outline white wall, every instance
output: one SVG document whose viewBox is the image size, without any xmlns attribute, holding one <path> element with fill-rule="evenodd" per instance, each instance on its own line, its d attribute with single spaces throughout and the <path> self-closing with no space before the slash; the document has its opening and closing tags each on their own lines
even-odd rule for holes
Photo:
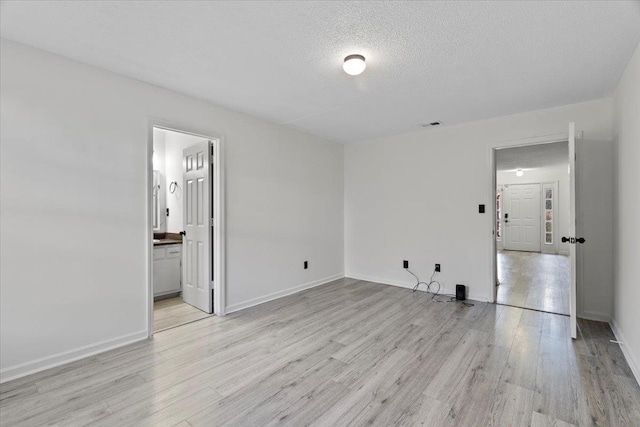
<svg viewBox="0 0 640 427">
<path fill-rule="evenodd" d="M 153 134 L 153 169 L 160 171 L 162 175 L 166 175 L 166 154 L 165 150 L 166 132 L 160 129 L 154 129 Z"/>
<path fill-rule="evenodd" d="M 348 145 L 345 149 L 345 262 L 347 276 L 365 278 L 382 282 L 406 286 L 412 284 L 411 278 L 402 268 L 402 259 L 409 259 L 411 268 L 424 280 L 430 276 L 434 263 L 442 263 L 442 272 L 439 277 L 450 293 L 457 283 L 469 285 L 470 298 L 485 300 L 491 299 L 491 269 L 492 215 L 478 213 L 478 204 L 494 205 L 490 166 L 490 145 L 499 142 L 517 144 L 519 139 L 568 133 L 568 122 L 575 121 L 578 129 L 584 131 L 584 139 L 579 143 L 579 179 L 584 181 L 578 195 L 581 201 L 579 208 L 584 223 L 583 234 L 588 243 L 579 248 L 583 255 L 579 307 L 580 316 L 608 319 L 611 313 L 612 297 L 612 227 L 610 213 L 612 205 L 612 102 L 610 98 L 574 105 L 481 121 L 458 126 L 438 128 Z"/>
<path fill-rule="evenodd" d="M 167 220 L 164 212 L 166 207 L 167 193 L 165 183 L 166 179 L 166 158 L 165 145 L 166 133 L 162 130 L 154 129 L 153 134 L 153 170 L 159 172 L 160 176 L 160 188 L 153 191 L 158 191 L 159 215 L 159 223 L 157 228 L 154 228 L 154 232 L 167 232 Z"/>
<path fill-rule="evenodd" d="M 3 380 L 147 336 L 147 185 L 147 118 L 162 119 L 204 134 L 222 135 L 226 151 L 227 305 L 239 307 L 343 274 L 343 146 L 281 126 L 218 107 L 109 72 L 81 64 L 13 42 L 2 40 L 0 64 L 1 94 L 1 190 L 0 357 Z M 302 270 L 303 260 L 310 260 L 310 269 Z"/>
<path fill-rule="evenodd" d="M 184 149 L 204 140 L 195 136 L 166 131 L 166 174 L 167 204 L 170 214 L 167 220 L 167 232 L 178 233 L 184 230 L 183 218 L 184 214 L 183 193 L 184 182 L 183 153 Z M 173 194 L 169 193 L 168 189 L 171 182 L 176 182 L 179 184 Z"/>
<path fill-rule="evenodd" d="M 496 182 L 498 185 L 521 184 L 558 182 L 557 205 L 553 213 L 557 215 L 557 229 L 554 235 L 555 240 L 558 245 L 558 253 L 565 254 L 569 254 L 569 244 L 560 242 L 560 236 L 569 236 L 569 209 L 570 205 L 569 182 L 568 165 L 561 165 L 550 167 L 530 169 L 525 171 L 523 176 L 519 177 L 512 171 L 498 171 L 496 174 Z M 544 227 L 544 221 L 541 221 L 541 227 Z M 545 193 L 541 193 L 542 200 Z"/>
<path fill-rule="evenodd" d="M 622 348 L 635 374 L 636 378 L 640 383 L 640 311 L 638 307 L 640 296 L 640 169 L 640 45 L 636 50 L 617 88 L 614 98 L 615 124 L 614 128 L 615 164 L 615 179 L 616 187 L 614 216 L 615 220 L 614 275 L 615 290 L 613 324 L 617 336 L 623 343 Z"/>
</svg>

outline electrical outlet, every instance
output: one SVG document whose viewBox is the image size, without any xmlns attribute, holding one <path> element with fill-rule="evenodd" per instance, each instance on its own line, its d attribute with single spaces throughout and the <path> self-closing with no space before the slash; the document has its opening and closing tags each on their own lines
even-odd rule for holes
<svg viewBox="0 0 640 427">
<path fill-rule="evenodd" d="M 308 269 L 308 261 L 304 261 L 304 269 Z"/>
<path fill-rule="evenodd" d="M 403 263 L 403 267 L 404 269 L 408 269 L 409 267 L 409 262 L 408 260 L 404 260 Z"/>
<path fill-rule="evenodd" d="M 169 208 L 166 208 L 166 216 L 169 217 Z"/>
<path fill-rule="evenodd" d="M 441 271 L 441 267 L 440 264 L 435 264 L 435 270 L 436 272 L 440 272 Z"/>
</svg>

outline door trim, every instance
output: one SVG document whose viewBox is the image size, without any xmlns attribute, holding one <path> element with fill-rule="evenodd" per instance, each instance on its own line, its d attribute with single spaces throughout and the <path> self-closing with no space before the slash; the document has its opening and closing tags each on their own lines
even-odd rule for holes
<svg viewBox="0 0 640 427">
<path fill-rule="evenodd" d="M 504 217 L 500 218 L 500 226 L 502 231 L 502 235 L 499 241 L 496 235 L 497 230 L 494 229 L 493 237 L 496 242 L 496 248 L 500 250 L 504 250 Z M 494 193 L 494 210 L 498 210 L 495 206 L 495 202 L 497 198 L 497 190 L 500 190 L 501 197 L 500 201 L 501 205 L 501 211 L 504 216 L 504 190 L 505 186 L 502 184 L 496 184 L 496 189 Z M 497 215 L 497 211 L 494 215 L 495 221 L 494 227 L 498 220 Z"/>
<path fill-rule="evenodd" d="M 214 206 L 213 212 L 214 220 L 213 258 L 214 278 L 212 289 L 214 293 L 214 304 L 213 311 L 215 315 L 222 316 L 226 314 L 226 220 L 225 187 L 225 162 L 224 137 L 218 133 L 173 123 L 165 120 L 147 117 L 147 151 L 145 192 L 147 204 L 147 212 L 145 224 L 147 233 L 145 233 L 146 243 L 147 277 L 147 302 L 146 306 L 147 328 L 147 335 L 150 339 L 154 334 L 153 323 L 153 225 L 152 219 L 153 211 L 152 191 L 153 177 L 153 129 L 157 128 L 191 135 L 212 141 L 214 148 L 214 172 L 213 176 Z"/>
<path fill-rule="evenodd" d="M 489 172 L 490 176 L 487 192 L 490 196 L 489 200 L 495 205 L 495 190 L 497 185 L 496 166 L 496 151 L 500 149 L 521 147 L 533 145 L 538 145 L 568 141 L 569 136 L 568 133 L 553 134 L 544 136 L 532 137 L 527 137 L 519 139 L 499 141 L 489 144 L 488 150 L 489 160 Z M 497 302 L 497 281 L 498 277 L 497 270 L 497 244 L 495 236 L 496 213 L 495 209 L 490 209 L 491 215 L 489 257 L 489 261 L 491 266 L 488 279 L 488 283 L 491 288 L 489 294 L 491 303 Z"/>
</svg>

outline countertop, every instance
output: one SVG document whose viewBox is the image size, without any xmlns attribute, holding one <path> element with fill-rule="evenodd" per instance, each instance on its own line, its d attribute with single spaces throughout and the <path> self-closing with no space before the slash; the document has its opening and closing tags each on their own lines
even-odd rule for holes
<svg viewBox="0 0 640 427">
<path fill-rule="evenodd" d="M 154 247 L 159 246 L 177 244 L 182 244 L 182 236 L 178 233 L 154 233 Z"/>
</svg>

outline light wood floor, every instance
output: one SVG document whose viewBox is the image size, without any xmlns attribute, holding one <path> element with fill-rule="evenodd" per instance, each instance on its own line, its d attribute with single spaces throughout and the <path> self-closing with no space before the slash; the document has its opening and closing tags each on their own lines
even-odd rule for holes
<svg viewBox="0 0 640 427">
<path fill-rule="evenodd" d="M 500 283 L 498 287 L 497 303 L 568 315 L 570 311 L 570 296 L 569 292 L 570 268 L 568 256 L 514 251 L 498 251 L 498 276 Z"/>
<path fill-rule="evenodd" d="M 640 426 L 640 390 L 617 345 L 608 342 L 613 336 L 607 324 L 580 321 L 580 338 L 573 342 L 568 335 L 568 317 L 481 302 L 470 308 L 457 303 L 436 303 L 425 293 L 349 279 L 344 279 L 224 317 L 212 317 L 159 333 L 149 340 L 1 385 L 0 413 L 2 426 L 71 425 L 134 426 L 294 426 L 391 425 L 458 426 Z"/>
<path fill-rule="evenodd" d="M 204 312 L 184 302 L 181 296 L 164 299 L 154 302 L 154 331 L 161 331 L 165 329 L 185 324 L 197 320 L 205 318 L 211 315 Z"/>
</svg>

